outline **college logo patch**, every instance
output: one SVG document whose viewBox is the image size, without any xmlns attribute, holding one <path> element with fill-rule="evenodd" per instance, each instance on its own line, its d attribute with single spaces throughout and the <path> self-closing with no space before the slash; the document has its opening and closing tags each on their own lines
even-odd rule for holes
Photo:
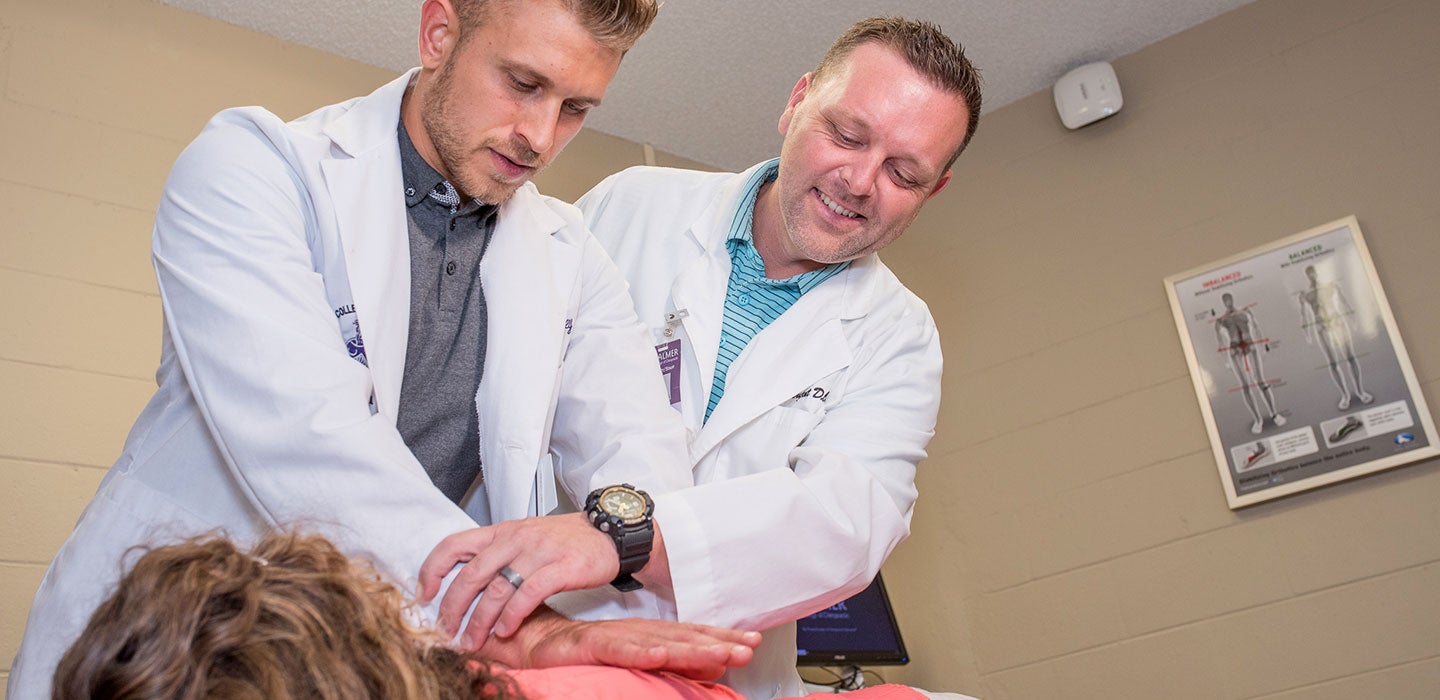
<svg viewBox="0 0 1440 700">
<path fill-rule="evenodd" d="M 346 346 L 349 356 L 353 359 L 368 367 L 368 363 L 364 347 L 363 338 L 357 326 L 355 336 L 351 338 L 346 338 Z"/>
</svg>

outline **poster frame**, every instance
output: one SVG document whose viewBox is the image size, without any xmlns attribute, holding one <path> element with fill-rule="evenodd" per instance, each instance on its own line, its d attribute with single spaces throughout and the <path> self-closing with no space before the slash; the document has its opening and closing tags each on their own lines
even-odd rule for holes
<svg viewBox="0 0 1440 700">
<path fill-rule="evenodd" d="M 1416 462 L 1440 455 L 1435 427 L 1357 220 L 1352 215 L 1165 278 L 1165 287 L 1227 501 L 1232 510 Z M 1265 378 L 1263 373 L 1249 374 L 1253 355 L 1256 370 L 1261 366 L 1259 345 L 1265 342 L 1264 353 L 1283 343 L 1280 338 L 1267 335 L 1225 345 L 1232 325 L 1241 325 L 1233 334 L 1243 338 L 1246 322 L 1231 318 L 1246 315 L 1259 329 L 1264 327 L 1248 308 L 1235 309 L 1233 294 L 1220 291 L 1233 284 L 1235 290 L 1280 284 L 1282 275 L 1292 290 L 1298 273 L 1309 277 L 1310 289 L 1288 295 L 1297 299 L 1302 318 L 1319 319 L 1318 315 L 1304 316 L 1305 292 L 1328 287 L 1305 263 L 1312 258 L 1344 265 L 1347 270 L 1364 270 L 1327 285 L 1360 300 L 1367 292 L 1373 302 L 1359 304 L 1369 310 L 1369 328 L 1378 330 L 1380 320 L 1390 343 L 1376 355 L 1364 353 L 1360 363 L 1396 368 L 1402 377 L 1406 396 L 1386 396 L 1378 406 L 1393 408 L 1408 401 L 1412 424 L 1394 431 L 1389 449 L 1376 449 L 1372 459 L 1341 451 L 1343 431 L 1322 423 L 1298 426 L 1286 420 L 1291 413 L 1275 407 L 1274 395 L 1263 395 L 1254 388 L 1278 387 L 1288 380 Z M 1343 318 L 1361 313 L 1352 309 L 1345 313 L 1327 313 L 1325 318 L 1342 318 L 1340 325 L 1318 321 L 1280 323 L 1288 350 L 1318 357 L 1304 373 L 1310 382 L 1331 382 L 1342 388 L 1346 359 L 1336 362 L 1332 342 L 1326 342 L 1323 356 L 1303 345 L 1319 346 L 1319 332 L 1333 339 L 1332 327 L 1346 328 Z M 1285 438 L 1289 442 L 1271 443 L 1274 464 L 1259 485 L 1241 478 L 1240 454 L 1261 452 L 1268 442 Z M 1370 418 L 1378 416 L 1373 443 L 1386 434 L 1386 414 L 1374 413 L 1357 398 L 1352 401 L 1354 420 L 1363 424 L 1353 432 L 1364 434 L 1371 425 Z M 1217 424 L 1217 414 L 1228 414 L 1228 424 L 1254 420 L 1253 434 L 1237 440 L 1232 426 L 1227 439 Z M 1213 332 L 1217 354 L 1204 362 L 1197 356 L 1196 333 L 1208 341 Z M 1194 300 L 1207 294 L 1211 317 L 1206 319 Z M 1358 355 L 1348 328 L 1344 333 L 1351 360 Z M 1346 239 L 1340 232 L 1347 231 L 1350 248 L 1322 244 Z M 1294 410 L 1294 414 L 1315 411 L 1312 405 Z M 1220 312 L 1213 308 L 1222 297 L 1228 297 Z M 1244 364 L 1247 374 L 1235 369 L 1235 359 Z M 1285 469 L 1296 470 L 1294 478 L 1285 478 Z M 1222 361 L 1229 375 L 1214 369 Z M 1264 418 L 1267 402 L 1275 414 Z M 1243 404 L 1232 394 L 1246 392 Z M 1321 310 L 1311 293 L 1311 309 Z M 1280 459 L 1313 448 L 1299 457 Z M 1343 415 L 1342 430 L 1352 419 Z M 1217 388 L 1226 382 L 1229 386 L 1223 394 Z M 1362 388 L 1351 396 L 1368 396 Z M 1329 406 L 1344 414 L 1345 407 Z"/>
</svg>

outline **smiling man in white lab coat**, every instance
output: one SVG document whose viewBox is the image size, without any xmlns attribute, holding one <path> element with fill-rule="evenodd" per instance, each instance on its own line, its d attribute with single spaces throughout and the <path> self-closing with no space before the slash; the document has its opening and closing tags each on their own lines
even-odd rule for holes
<svg viewBox="0 0 1440 700">
<path fill-rule="evenodd" d="M 674 609 L 658 611 L 686 621 L 767 631 L 751 665 L 730 671 L 724 680 L 753 700 L 800 694 L 793 620 L 843 600 L 868 585 L 892 549 L 907 536 L 916 492 L 913 476 L 934 428 L 939 402 L 941 355 L 936 329 L 925 304 L 906 289 L 874 254 L 903 234 L 927 200 L 947 186 L 951 166 L 973 134 L 980 109 L 979 76 L 961 50 L 933 24 L 878 17 L 858 23 L 835 43 L 816 70 L 800 78 L 778 122 L 784 140 L 780 157 L 732 175 L 640 166 L 612 176 L 578 201 L 588 223 L 626 276 L 639 317 L 649 326 L 670 400 L 688 426 L 696 487 L 655 496 L 656 556 L 669 564 L 638 576 L 654 589 L 673 589 Z M 449 539 L 430 561 L 438 573 L 465 554 L 464 535 Z M 641 614 L 641 600 L 598 603 L 585 615 Z"/>
<path fill-rule="evenodd" d="M 657 493 L 690 484 L 682 427 L 665 405 L 650 346 L 615 270 L 572 206 L 541 196 L 528 181 L 564 148 L 602 97 L 625 52 L 655 17 L 655 2 L 425 0 L 421 7 L 419 67 L 366 97 L 323 108 L 288 124 L 258 107 L 217 114 L 175 164 L 157 213 L 152 250 L 166 321 L 157 392 L 134 426 L 121 455 L 55 560 L 38 592 L 9 684 L 9 698 L 46 697 L 55 663 L 118 578 L 127 549 L 217 530 L 246 541 L 277 525 L 319 531 L 353 554 L 366 556 L 395 581 L 414 581 L 426 553 L 449 533 L 550 510 L 556 476 L 575 500 L 597 487 L 627 480 Z M 578 534 L 595 539 L 590 558 L 568 554 L 543 564 L 573 573 L 578 585 L 608 583 L 620 568 L 613 544 L 577 514 Z"/>
<path fill-rule="evenodd" d="M 753 699 L 796 693 L 794 619 L 836 603 L 868 585 L 891 550 L 907 536 L 916 493 L 913 475 L 933 432 L 939 403 L 941 356 L 936 328 L 924 303 L 908 291 L 874 254 L 903 234 L 925 202 L 947 186 L 951 165 L 971 136 L 980 110 L 979 78 L 961 50 L 933 25 L 889 18 L 861 21 L 837 41 L 815 71 L 799 79 L 778 122 L 784 139 L 780 157 L 734 175 L 637 167 L 608 178 L 578 202 L 591 228 L 625 274 L 641 320 L 651 327 L 672 402 L 689 428 L 697 488 L 657 496 L 656 518 L 670 543 L 702 538 L 710 543 L 708 553 L 672 546 L 667 553 L 680 620 L 767 630 L 750 666 L 731 670 L 725 679 Z M 670 518 L 673 511 L 689 511 L 694 517 Z"/>
</svg>

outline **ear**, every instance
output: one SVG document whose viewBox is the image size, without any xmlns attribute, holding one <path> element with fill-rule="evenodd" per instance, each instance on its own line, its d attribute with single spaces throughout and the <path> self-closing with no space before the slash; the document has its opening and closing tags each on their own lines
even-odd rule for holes
<svg viewBox="0 0 1440 700">
<path fill-rule="evenodd" d="M 952 176 L 952 170 L 946 170 L 932 190 L 926 197 L 927 200 L 936 195 L 946 187 Z"/>
<path fill-rule="evenodd" d="M 786 107 L 779 120 L 779 131 L 782 136 L 786 134 L 793 118 L 794 110 L 804 99 L 810 86 L 812 74 L 808 72 L 799 79 L 793 90 Z"/>
<path fill-rule="evenodd" d="M 430 71 L 436 70 L 445 63 L 459 39 L 459 18 L 449 0 L 426 0 L 422 3 L 419 37 L 419 54 L 422 67 Z"/>
</svg>

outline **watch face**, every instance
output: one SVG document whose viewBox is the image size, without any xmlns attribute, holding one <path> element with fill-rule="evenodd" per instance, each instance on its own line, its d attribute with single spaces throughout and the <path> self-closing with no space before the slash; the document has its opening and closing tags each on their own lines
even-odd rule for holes
<svg viewBox="0 0 1440 700">
<path fill-rule="evenodd" d="M 606 513 L 620 518 L 628 522 L 642 518 L 647 510 L 645 500 L 638 494 L 627 489 L 613 488 L 602 493 L 599 500 L 599 506 Z"/>
</svg>

